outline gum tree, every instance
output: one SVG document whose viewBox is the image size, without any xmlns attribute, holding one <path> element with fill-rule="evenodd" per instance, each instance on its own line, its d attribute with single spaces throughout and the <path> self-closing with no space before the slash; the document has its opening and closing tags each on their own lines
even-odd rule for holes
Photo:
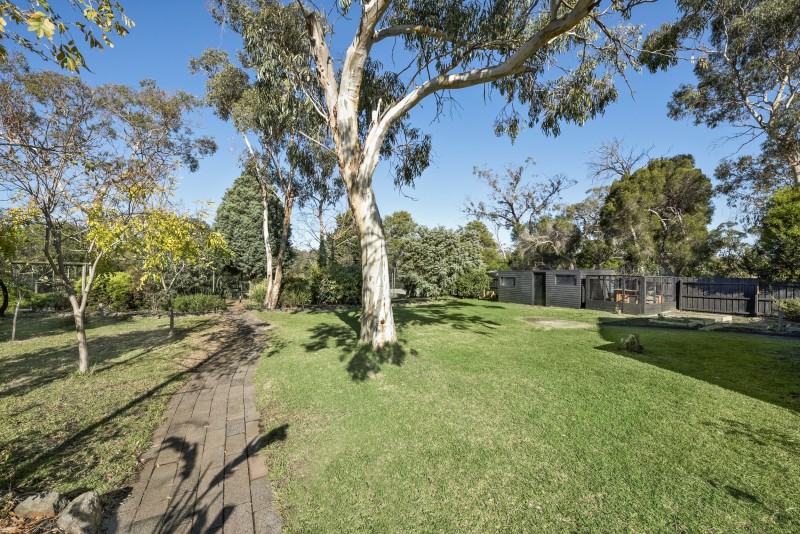
<svg viewBox="0 0 800 534">
<path fill-rule="evenodd" d="M 640 0 L 512 1 L 389 0 L 347 1 L 324 7 L 315 2 L 264 0 L 216 0 L 212 13 L 241 33 L 246 49 L 261 51 L 261 79 L 283 80 L 311 104 L 330 132 L 360 240 L 363 289 L 360 341 L 378 349 L 397 340 L 391 305 L 387 250 L 382 222 L 372 186 L 373 175 L 380 160 L 392 157 L 396 183 L 407 184 L 419 176 L 429 163 L 430 139 L 409 127 L 408 113 L 426 100 L 434 100 L 440 112 L 456 90 L 489 83 L 508 104 L 495 124 L 495 131 L 515 136 L 523 125 L 540 125 L 547 134 L 559 134 L 561 122 L 581 123 L 602 112 L 617 96 L 612 77 L 630 63 L 629 45 L 639 32 L 633 28 L 618 24 Z M 354 30 L 342 30 L 336 22 L 353 20 Z M 349 33 L 353 36 L 339 44 L 340 34 Z"/>
<path fill-rule="evenodd" d="M 721 182 L 719 190 L 728 196 L 730 205 L 741 207 L 746 222 L 756 222 L 770 196 L 783 186 L 800 187 L 800 0 L 682 0 L 678 2 L 681 17 L 648 36 L 641 60 L 652 71 L 676 66 L 679 56 L 693 54 L 696 83 L 679 86 L 668 106 L 670 118 L 691 118 L 696 123 L 715 128 L 725 125 L 736 129 L 731 139 L 742 147 L 755 141 L 760 143 L 760 153 L 725 159 L 716 170 L 715 175 Z"/>
<path fill-rule="evenodd" d="M 277 307 L 283 276 L 283 265 L 288 253 L 292 214 L 296 203 L 302 206 L 312 193 L 331 181 L 333 167 L 325 152 L 330 150 L 319 133 L 321 123 L 301 98 L 278 79 L 253 80 L 249 71 L 260 64 L 261 50 L 246 51 L 240 55 L 242 66 L 237 66 L 230 62 L 226 53 L 211 49 L 191 61 L 190 68 L 194 73 L 201 72 L 207 75 L 206 100 L 222 120 L 232 121 L 246 143 L 245 171 L 258 180 L 262 207 L 262 230 L 266 264 L 266 293 L 262 305 L 269 310 Z M 274 247 L 270 229 L 270 199 L 277 195 L 283 207 L 281 227 Z M 251 134 L 257 141 L 256 145 L 250 142 Z"/>
<path fill-rule="evenodd" d="M 57 11 L 51 2 L 36 0 L 26 0 L 8 1 L 2 0 L 0 4 L 0 62 L 5 62 L 8 55 L 5 40 L 10 40 L 20 47 L 34 53 L 47 60 L 54 60 L 63 68 L 73 72 L 85 67 L 85 60 L 79 45 L 75 41 L 75 35 L 81 35 L 90 48 L 102 49 L 106 46 L 113 47 L 110 34 L 122 37 L 127 35 L 134 22 L 126 16 L 122 4 L 115 0 L 69 0 L 67 8 L 62 4 Z"/>
</svg>

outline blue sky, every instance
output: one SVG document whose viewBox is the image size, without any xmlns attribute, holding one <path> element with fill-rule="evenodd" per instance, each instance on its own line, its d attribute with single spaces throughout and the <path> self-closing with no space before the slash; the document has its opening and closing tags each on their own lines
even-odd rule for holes
<svg viewBox="0 0 800 534">
<path fill-rule="evenodd" d="M 375 176 L 375 187 L 381 212 L 384 216 L 400 209 L 408 210 L 419 223 L 456 227 L 467 222 L 462 210 L 465 197 L 480 198 L 487 193 L 471 172 L 475 165 L 500 170 L 510 164 L 517 165 L 532 156 L 537 163 L 533 171 L 543 176 L 563 174 L 579 182 L 564 195 L 564 201 L 573 202 L 583 199 L 586 190 L 594 185 L 587 176 L 587 163 L 593 150 L 603 141 L 616 137 L 643 147 L 653 146 L 653 155 L 693 154 L 700 168 L 711 178 L 719 160 L 737 149 L 731 144 L 719 146 L 719 140 L 726 132 L 692 125 L 689 121 L 676 122 L 666 117 L 666 104 L 672 92 L 679 84 L 693 81 L 689 64 L 661 74 L 629 73 L 634 96 L 620 83 L 620 98 L 604 115 L 582 126 L 565 125 L 557 138 L 547 138 L 538 130 L 524 131 L 514 144 L 493 134 L 492 127 L 499 103 L 484 100 L 484 91 L 481 87 L 455 92 L 461 108 L 438 122 L 431 122 L 433 102 L 429 101 L 411 113 L 416 125 L 433 136 L 434 162 L 418 181 L 415 188 L 401 192 L 395 191 L 387 167 L 380 166 Z M 202 1 L 179 0 L 158 2 L 139 0 L 125 2 L 126 12 L 137 24 L 128 37 L 115 39 L 116 48 L 86 54 L 92 72 L 82 74 L 89 83 L 115 83 L 136 84 L 140 79 L 153 78 L 164 89 L 187 91 L 202 96 L 204 89 L 204 78 L 188 73 L 188 60 L 210 46 L 235 51 L 239 43 L 237 35 L 214 24 Z M 219 146 L 217 154 L 202 161 L 199 172 L 184 175 L 177 194 L 189 208 L 195 201 L 206 200 L 217 203 L 239 173 L 238 158 L 244 148 L 243 142 L 231 126 L 220 121 L 208 111 L 196 118 L 197 131 L 215 137 Z M 641 6 L 632 22 L 644 24 L 646 31 L 675 16 L 674 2 L 661 1 L 655 4 Z M 721 198 L 716 200 L 714 224 L 734 218 Z"/>
</svg>

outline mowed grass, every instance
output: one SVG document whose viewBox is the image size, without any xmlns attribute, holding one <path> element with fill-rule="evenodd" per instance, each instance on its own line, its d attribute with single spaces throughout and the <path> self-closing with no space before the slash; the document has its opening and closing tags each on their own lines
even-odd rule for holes
<svg viewBox="0 0 800 534">
<path fill-rule="evenodd" d="M 114 318 L 90 317 L 87 331 L 92 373 L 83 377 L 77 373 L 77 346 L 71 317 L 22 316 L 18 328 L 18 341 L 9 343 L 10 319 L 0 323 L 0 420 L 0 489 L 21 492 L 54 489 L 69 495 L 93 489 L 104 495 L 121 488 L 125 479 L 136 471 L 137 455 L 149 446 L 151 433 L 161 420 L 166 401 L 182 382 L 187 368 L 197 363 L 188 359 L 194 347 L 203 343 L 203 336 L 219 319 L 211 316 L 178 318 L 176 337 L 167 337 L 167 319 L 134 317 Z"/>
<path fill-rule="evenodd" d="M 358 310 L 261 314 L 270 325 L 269 345 L 256 374 L 268 436 L 267 457 L 288 532 L 800 532 L 800 342 L 749 335 L 609 326 L 621 318 L 596 312 L 469 301 L 395 308 L 403 348 L 379 359 L 357 348 Z M 646 351 L 640 356 L 616 350 L 616 341 L 626 333 L 638 333 Z M 568 321 L 557 327 L 547 326 L 551 320 Z"/>
</svg>

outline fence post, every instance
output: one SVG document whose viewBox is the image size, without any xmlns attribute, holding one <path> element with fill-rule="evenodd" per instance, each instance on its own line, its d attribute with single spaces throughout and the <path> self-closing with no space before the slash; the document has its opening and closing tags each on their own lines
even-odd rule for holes
<svg viewBox="0 0 800 534">
<path fill-rule="evenodd" d="M 675 281 L 676 308 L 676 309 L 681 311 L 681 290 L 682 282 L 680 278 L 676 278 Z"/>
<path fill-rule="evenodd" d="M 755 284 L 754 301 L 751 316 L 757 317 L 759 313 L 759 301 L 760 285 L 758 279 Z"/>
</svg>

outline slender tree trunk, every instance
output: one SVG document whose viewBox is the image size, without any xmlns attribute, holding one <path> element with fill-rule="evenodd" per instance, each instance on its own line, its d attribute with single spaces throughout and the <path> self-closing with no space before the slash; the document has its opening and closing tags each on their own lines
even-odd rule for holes
<svg viewBox="0 0 800 534">
<path fill-rule="evenodd" d="M 282 268 L 288 245 L 289 234 L 291 226 L 291 214 L 293 209 L 294 197 L 290 188 L 284 202 L 284 213 L 278 253 L 276 258 L 271 287 L 269 288 L 267 301 L 267 309 L 273 310 L 277 308 L 282 282 Z"/>
<path fill-rule="evenodd" d="M 270 296 L 272 291 L 273 281 L 273 270 L 272 249 L 270 240 L 269 217 L 269 192 L 267 186 L 259 181 L 261 186 L 262 204 L 262 227 L 267 268 L 267 276 L 266 280 L 267 288 L 261 307 L 269 308 Z"/>
<path fill-rule="evenodd" d="M 85 375 L 89 370 L 89 364 L 88 347 L 85 329 L 85 311 L 86 307 L 81 301 L 80 304 L 75 294 L 69 295 L 69 300 L 72 306 L 74 320 L 78 345 L 79 357 L 79 364 L 78 368 L 80 373 Z"/>
<path fill-rule="evenodd" d="M 328 265 L 327 253 L 325 239 L 324 209 L 324 205 L 321 200 L 318 208 L 317 215 L 319 226 L 319 241 L 318 260 L 318 264 L 320 267 L 324 267 Z"/>
<path fill-rule="evenodd" d="M 380 348 L 397 341 L 394 320 L 391 306 L 387 248 L 382 221 L 373 191 L 370 187 L 349 191 L 349 198 L 353 210 L 358 231 L 361 251 L 362 281 L 362 310 L 360 328 L 360 341 L 375 348 Z"/>
<path fill-rule="evenodd" d="M 15 306 L 12 324 L 11 341 L 15 341 L 17 320 L 21 302 L 22 298 L 22 294 L 20 289 L 18 287 L 17 292 L 17 301 Z"/>
<path fill-rule="evenodd" d="M 172 298 L 170 298 L 169 307 L 169 327 L 168 336 L 170 337 L 174 336 L 174 306 Z"/>
<path fill-rule="evenodd" d="M 0 289 L 2 292 L 2 304 L 0 304 L 0 317 L 3 317 L 8 306 L 9 300 L 9 295 L 7 287 L 1 278 L 0 280 Z"/>
</svg>

